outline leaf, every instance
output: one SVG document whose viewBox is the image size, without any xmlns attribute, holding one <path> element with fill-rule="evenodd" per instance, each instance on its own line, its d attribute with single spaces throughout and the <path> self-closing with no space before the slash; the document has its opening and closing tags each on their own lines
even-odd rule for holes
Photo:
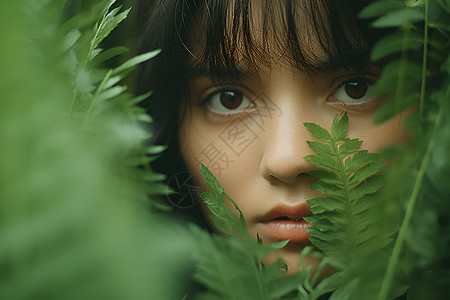
<svg viewBox="0 0 450 300">
<path fill-rule="evenodd" d="M 341 180 L 337 174 L 333 172 L 322 170 L 312 170 L 307 172 L 308 175 L 321 179 L 325 182 L 333 184 L 338 184 Z"/>
<path fill-rule="evenodd" d="M 231 299 L 237 299 L 236 295 L 240 286 L 236 280 L 237 276 L 243 276 L 244 274 L 243 270 L 234 270 L 237 262 L 233 260 L 233 258 L 226 255 L 223 248 L 226 247 L 236 253 L 237 251 L 242 252 L 242 249 L 236 249 L 236 244 L 229 244 L 218 237 L 212 239 L 205 233 L 201 234 L 202 247 L 199 253 L 197 253 L 199 262 L 197 265 L 197 269 L 194 275 L 195 279 L 210 289 L 210 291 L 214 291 L 220 295 L 227 295 Z M 234 272 L 234 276 L 229 276 L 230 272 Z M 211 300 L 211 297 L 206 298 Z M 237 261 L 243 261 L 241 259 Z"/>
<path fill-rule="evenodd" d="M 53 0 L 52 6 L 51 4 L 53 14 L 56 16 L 59 16 L 67 3 L 67 0 L 55 0 L 54 2 Z"/>
<path fill-rule="evenodd" d="M 137 116 L 137 120 L 145 123 L 150 123 L 154 120 L 147 114 L 141 114 Z"/>
<path fill-rule="evenodd" d="M 74 29 L 68 33 L 64 38 L 63 45 L 63 50 L 64 52 L 70 49 L 80 38 L 82 34 L 81 33 L 78 29 Z"/>
<path fill-rule="evenodd" d="M 130 166 L 130 161 L 142 159 L 136 153 L 135 143 L 139 139 L 131 138 L 132 144 L 127 143 L 129 137 L 118 132 L 122 127 L 134 134 L 144 129 L 124 107 L 123 94 L 110 99 L 108 111 L 93 115 L 87 128 L 81 128 L 95 90 L 104 91 L 99 86 L 103 80 L 97 80 L 98 74 L 107 74 L 103 69 L 85 64 L 94 15 L 100 15 L 107 1 L 71 1 L 63 11 L 64 1 L 1 1 L 2 14 L 0 30 L 1 44 L 0 50 L 2 95 L 0 121 L 2 128 L 14 128 L 12 135 L 10 130 L 0 130 L 1 141 L 8 147 L 1 147 L 0 180 L 1 191 L 0 210 L 0 262 L 1 268 L 0 299 L 179 299 L 185 294 L 180 285 L 173 285 L 193 262 L 190 256 L 197 251 L 197 240 L 166 213 L 163 218 L 154 213 L 153 207 L 164 207 L 160 202 L 148 197 L 147 193 L 153 193 L 168 186 L 148 184 L 147 180 L 157 180 L 163 178 L 152 171 L 142 172 L 139 167 Z M 82 12 L 77 21 L 63 27 L 60 23 L 80 8 Z M 118 82 L 104 81 L 111 89 Z M 84 86 L 79 88 L 80 76 L 84 76 Z M 27 152 L 32 153 L 28 160 L 24 159 Z M 73 99 L 77 101 L 69 112 Z"/>
<path fill-rule="evenodd" d="M 305 122 L 303 123 L 307 130 L 317 139 L 321 141 L 326 142 L 330 141 L 332 138 L 332 137 L 328 131 L 320 126 L 313 123 L 307 122 Z"/>
<path fill-rule="evenodd" d="M 339 200 L 344 201 L 347 199 L 347 196 L 343 190 L 335 185 L 330 184 L 323 181 L 316 181 L 318 182 L 314 182 L 311 186 L 311 189 L 321 192 L 326 195 L 336 198 Z"/>
<path fill-rule="evenodd" d="M 307 216 L 309 217 L 304 217 L 304 219 L 312 224 L 313 224 L 314 228 L 320 230 L 318 231 L 324 232 L 329 231 L 336 228 L 333 224 L 328 218 L 319 217 L 315 216 Z"/>
<path fill-rule="evenodd" d="M 278 258 L 276 262 L 264 266 L 263 279 L 264 283 L 266 284 L 278 281 L 282 276 L 286 274 L 287 266 L 285 262 L 282 259 Z"/>
<path fill-rule="evenodd" d="M 366 165 L 357 170 L 352 174 L 349 177 L 349 188 L 354 188 L 358 185 L 364 180 L 378 172 L 384 163 L 385 162 L 374 162 Z"/>
<path fill-rule="evenodd" d="M 352 211 L 356 214 L 360 214 L 367 210 L 371 209 L 371 210 L 376 208 L 377 206 L 381 205 L 381 202 L 377 195 L 372 194 L 366 196 L 358 201 L 355 202 L 353 206 Z"/>
<path fill-rule="evenodd" d="M 117 68 L 113 70 L 113 75 L 117 75 L 141 63 L 151 59 L 157 55 L 162 51 L 160 50 L 156 50 L 149 52 L 135 57 L 122 64 L 122 65 Z"/>
<path fill-rule="evenodd" d="M 233 229 L 233 225 L 241 222 L 237 221 L 238 217 L 233 214 L 230 214 L 222 203 L 225 202 L 223 198 L 216 194 L 204 192 L 200 194 L 200 197 L 206 205 L 207 205 L 213 216 L 213 221 L 218 230 L 222 232 L 227 235 L 233 236 L 235 233 Z"/>
<path fill-rule="evenodd" d="M 330 298 L 330 300 L 350 299 L 352 299 L 352 295 L 357 286 L 358 282 L 358 278 L 354 278 L 349 281 L 344 283 L 344 285 L 338 287 L 336 291 L 334 292 Z"/>
<path fill-rule="evenodd" d="M 352 157 L 345 160 L 345 171 L 348 175 L 352 173 L 361 166 L 379 160 L 379 155 L 374 153 L 370 153 L 369 154 L 367 150 L 360 150 Z"/>
<path fill-rule="evenodd" d="M 105 90 L 110 88 L 119 82 L 122 79 L 118 76 L 114 76 L 116 77 L 112 77 L 108 79 L 103 87 L 104 89 Z"/>
<path fill-rule="evenodd" d="M 119 46 L 118 47 L 114 47 L 102 52 L 95 56 L 94 55 L 90 58 L 92 66 L 93 65 L 97 65 L 117 56 L 124 53 L 129 51 L 129 49 L 125 47 Z"/>
<path fill-rule="evenodd" d="M 374 123 L 379 124 L 386 121 L 405 110 L 405 109 L 418 102 L 420 98 L 420 94 L 415 92 L 411 94 L 409 92 L 406 96 L 399 98 L 392 98 L 387 101 L 377 112 L 374 118 Z"/>
<path fill-rule="evenodd" d="M 162 181 L 166 179 L 166 175 L 157 173 L 144 172 L 140 175 L 140 179 L 144 181 L 151 182 L 155 182 Z"/>
<path fill-rule="evenodd" d="M 149 155 L 153 155 L 158 154 L 162 152 L 167 149 L 167 146 L 165 145 L 154 145 L 146 147 L 146 149 L 145 153 Z"/>
<path fill-rule="evenodd" d="M 417 9 L 408 8 L 404 8 L 396 11 L 391 12 L 377 19 L 372 25 L 377 28 L 390 27 L 400 27 L 408 25 L 418 21 L 422 21 L 424 17 L 422 13 Z"/>
<path fill-rule="evenodd" d="M 334 198 L 330 197 L 317 197 L 306 201 L 311 208 L 312 209 L 310 209 L 313 214 L 318 214 L 322 213 L 326 211 L 331 211 L 338 210 L 343 208 L 343 203 Z"/>
<path fill-rule="evenodd" d="M 321 142 L 313 141 L 307 141 L 308 144 L 313 151 L 318 154 L 326 156 L 331 156 L 334 154 L 332 150 L 333 150 L 329 145 Z"/>
<path fill-rule="evenodd" d="M 344 140 L 347 134 L 348 130 L 348 117 L 347 112 L 344 112 L 343 116 L 339 119 L 338 120 L 338 115 L 335 116 L 332 125 L 331 129 L 331 133 L 335 142 L 339 142 Z"/>
<path fill-rule="evenodd" d="M 236 236 L 247 241 L 248 237 L 248 229 L 242 212 L 234 201 L 225 193 L 223 188 L 220 184 L 217 179 L 207 167 L 202 164 L 200 170 L 208 187 L 210 188 L 211 192 L 205 192 L 200 195 L 201 199 L 204 201 L 208 208 L 214 216 L 213 221 L 218 229 L 228 235 L 232 236 Z M 225 204 L 225 199 L 231 202 L 239 213 L 239 217 L 234 214 Z"/>
<path fill-rule="evenodd" d="M 380 169 L 383 163 L 379 159 L 379 155 L 360 149 L 363 142 L 358 139 L 346 138 L 348 127 L 348 117 L 346 113 L 339 119 L 337 114 L 331 127 L 332 139 L 325 141 L 329 149 L 317 143 L 309 143 L 312 150 L 319 154 L 304 156 L 306 160 L 322 170 L 312 170 L 306 173 L 320 179 L 311 184 L 311 189 L 318 191 L 325 196 L 307 200 L 312 216 L 305 216 L 304 220 L 312 225 L 308 230 L 311 236 L 310 242 L 324 253 L 327 260 L 340 271 L 338 278 L 352 278 L 356 280 L 350 285 L 342 283 L 338 285 L 325 281 L 329 286 L 323 287 L 324 291 L 331 291 L 336 290 L 331 297 L 336 299 L 347 298 L 346 292 L 355 293 L 356 300 L 360 289 L 364 289 L 363 277 L 366 271 L 358 270 L 358 263 L 368 256 L 378 254 L 386 244 L 378 241 L 380 237 L 377 232 L 381 219 L 374 209 L 380 206 L 380 202 L 367 195 L 371 195 L 377 192 L 384 183 L 379 175 L 375 175 Z M 311 291 L 311 298 L 321 291 L 305 284 L 306 289 Z M 316 273 L 311 281 L 314 282 L 318 275 Z M 360 249 L 363 243 L 365 252 Z M 301 295 L 308 297 L 309 293 Z"/>
<path fill-rule="evenodd" d="M 337 161 L 336 161 L 332 158 L 328 156 L 310 155 L 308 155 L 304 157 L 305 160 L 316 167 L 326 169 L 336 173 L 339 171 L 339 167 Z"/>
<path fill-rule="evenodd" d="M 224 190 L 222 186 L 221 186 L 216 178 L 208 168 L 202 164 L 200 170 L 205 180 L 205 182 L 207 185 L 211 190 L 212 191 L 217 194 L 221 194 L 224 193 Z"/>
<path fill-rule="evenodd" d="M 385 0 L 381 1 L 377 1 L 372 3 L 367 6 L 360 12 L 358 16 L 361 18 L 372 18 L 380 16 L 393 11 L 404 7 L 405 6 L 400 3 L 400 1 L 394 1 Z"/>
<path fill-rule="evenodd" d="M 128 101 L 129 104 L 135 107 L 136 107 L 135 105 L 139 104 L 141 102 L 146 99 L 150 97 L 153 93 L 152 91 L 149 92 L 142 95 L 136 96 Z M 145 110 L 142 110 L 142 112 L 146 114 Z"/>
<path fill-rule="evenodd" d="M 271 282 L 271 284 L 268 289 L 269 291 L 269 299 L 284 299 L 283 296 L 285 296 L 298 288 L 299 282 L 301 282 L 302 274 L 298 273 L 290 276 L 286 276 L 276 281 Z"/>
<path fill-rule="evenodd" d="M 111 8 L 113 4 L 117 2 L 117 0 L 106 0 L 104 6 L 105 4 L 105 6 L 101 15 L 103 16 L 106 15 Z"/>
<path fill-rule="evenodd" d="M 318 284 L 318 285 L 315 289 L 315 291 L 321 295 L 322 295 L 335 290 L 340 286 L 344 285 L 344 277 L 343 277 L 341 272 L 337 272 L 325 278 Z"/>
<path fill-rule="evenodd" d="M 385 67 L 379 79 L 377 80 L 374 91 L 374 94 L 379 95 L 385 95 L 394 94 L 399 87 L 399 82 L 403 83 L 402 89 L 405 90 L 412 87 L 416 86 L 420 83 L 421 79 L 421 67 L 414 64 L 410 61 L 406 59 L 402 60 L 398 60 L 391 62 L 387 65 Z"/>
<path fill-rule="evenodd" d="M 446 0 L 448 1 L 444 0 L 436 0 L 436 2 L 438 2 L 441 6 L 441 7 L 445 9 L 448 14 L 450 11 L 450 1 Z"/>
<path fill-rule="evenodd" d="M 199 250 L 196 254 L 199 261 L 194 277 L 198 281 L 206 287 L 209 292 L 200 294 L 205 299 L 214 299 L 215 294 L 220 299 L 234 299 L 238 300 L 243 299 L 268 299 L 267 296 L 270 292 L 269 287 L 276 286 L 285 272 L 286 265 L 280 258 L 274 263 L 261 265 L 259 260 L 255 261 L 255 257 L 267 256 L 268 250 L 273 249 L 272 245 L 268 246 L 263 245 L 252 240 L 243 241 L 235 237 L 228 238 L 216 235 L 211 236 L 205 232 L 201 232 L 199 239 L 203 246 Z M 279 248 L 278 244 L 275 248 Z"/>
<path fill-rule="evenodd" d="M 127 17 L 129 12 L 130 12 L 131 8 L 121 13 L 116 16 L 117 12 L 123 7 L 121 6 L 114 9 L 105 16 L 98 29 L 94 38 L 91 43 L 91 49 L 96 49 L 101 42 L 109 35 L 112 30 L 116 28 L 119 24 L 121 22 Z"/>
<path fill-rule="evenodd" d="M 327 169 L 336 172 L 340 169 L 339 168 L 337 161 L 331 157 L 325 156 L 309 155 L 304 157 L 305 160 L 315 166 L 321 168 Z"/>
<path fill-rule="evenodd" d="M 362 198 L 363 196 L 377 192 L 381 187 L 383 185 L 383 181 L 381 177 L 379 176 L 373 176 L 369 178 L 364 182 L 350 192 L 350 198 L 353 200 L 357 200 Z"/>
<path fill-rule="evenodd" d="M 362 141 L 358 139 L 346 139 L 344 144 L 343 142 L 343 144 L 339 146 L 339 154 L 341 157 L 345 157 L 352 153 L 353 153 L 360 149 L 361 145 L 362 145 Z"/>
<path fill-rule="evenodd" d="M 418 49 L 423 47 L 423 38 L 418 33 L 413 31 L 409 31 L 407 39 L 406 38 L 406 31 L 401 31 L 384 37 L 378 41 L 372 49 L 371 54 L 371 61 L 376 61 L 386 57 L 387 56 L 395 53 L 399 53 L 405 50 L 414 49 Z"/>
<path fill-rule="evenodd" d="M 108 100 L 122 94 L 127 88 L 122 86 L 114 86 L 102 92 L 99 97 L 99 102 Z"/>
</svg>

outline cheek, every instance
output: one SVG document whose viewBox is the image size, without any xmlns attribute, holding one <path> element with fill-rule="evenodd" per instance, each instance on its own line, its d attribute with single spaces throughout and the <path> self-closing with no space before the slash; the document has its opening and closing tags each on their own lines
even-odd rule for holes
<svg viewBox="0 0 450 300">
<path fill-rule="evenodd" d="M 210 134 L 204 132 L 199 129 L 197 122 L 191 122 L 190 117 L 185 119 L 180 129 L 178 138 L 181 155 L 188 171 L 192 175 L 193 183 L 197 186 L 203 189 L 206 188 L 200 172 L 200 162 L 206 165 L 206 162 L 200 160 L 200 156 L 203 154 L 213 157 L 215 156 L 214 149 L 215 145 L 213 143 L 208 146 L 208 140 L 211 140 Z"/>
<path fill-rule="evenodd" d="M 365 118 L 361 116 L 350 117 L 349 122 L 349 129 L 348 136 L 352 138 L 360 138 L 363 142 L 362 149 L 370 150 L 368 152 L 376 152 L 385 147 L 400 143 L 407 140 L 407 132 L 404 125 L 405 119 L 409 116 L 410 112 L 404 112 L 381 124 L 373 124 L 372 121 L 373 116 L 369 118 Z"/>
<path fill-rule="evenodd" d="M 252 194 L 252 186 L 258 183 L 258 176 L 261 153 L 264 137 L 258 129 L 254 127 L 249 119 L 239 118 L 218 124 L 214 124 L 201 116 L 194 114 L 190 117 L 185 119 L 179 133 L 179 143 L 182 157 L 188 170 L 193 178 L 193 183 L 202 189 L 207 189 L 200 171 L 200 163 L 204 164 L 216 177 L 224 188 L 226 193 L 236 202 L 242 211 L 248 211 L 257 204 L 251 202 L 256 199 Z M 227 202 L 228 206 L 234 211 L 234 206 Z"/>
</svg>

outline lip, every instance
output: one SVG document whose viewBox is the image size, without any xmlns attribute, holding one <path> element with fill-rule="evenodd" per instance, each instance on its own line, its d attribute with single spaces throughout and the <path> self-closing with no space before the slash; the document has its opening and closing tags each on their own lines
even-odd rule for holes
<svg viewBox="0 0 450 300">
<path fill-rule="evenodd" d="M 308 239 L 311 237 L 307 230 L 311 225 L 302 218 L 311 214 L 310 207 L 305 203 L 295 206 L 279 205 L 270 210 L 262 219 L 261 226 L 264 233 L 277 240 L 285 240 L 290 239 L 290 242 L 308 242 Z"/>
</svg>

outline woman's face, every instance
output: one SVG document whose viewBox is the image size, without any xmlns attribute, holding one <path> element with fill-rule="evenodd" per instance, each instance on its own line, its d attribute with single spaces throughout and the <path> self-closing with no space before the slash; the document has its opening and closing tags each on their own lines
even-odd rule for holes
<svg viewBox="0 0 450 300">
<path fill-rule="evenodd" d="M 197 72 L 188 78 L 188 102 L 179 133 L 179 142 L 182 156 L 189 172 L 193 175 L 194 184 L 202 188 L 206 188 L 199 170 L 202 162 L 215 175 L 229 196 L 238 204 L 246 219 L 250 236 L 255 239 L 258 233 L 266 244 L 291 238 L 288 245 L 275 253 L 289 264 L 288 275 L 298 271 L 300 258 L 299 251 L 309 244 L 308 223 L 302 219 L 308 212 L 307 200 L 319 196 L 318 192 L 311 190 L 310 186 L 316 179 L 305 173 L 316 168 L 304 160 L 304 156 L 314 154 L 305 141 L 314 139 L 304 126 L 302 122 L 313 122 L 329 130 L 334 116 L 347 110 L 349 118 L 348 137 L 363 139 L 362 148 L 374 152 L 384 147 L 405 139 L 404 120 L 405 114 L 401 114 L 380 125 L 374 125 L 372 121 L 374 114 L 386 99 L 372 96 L 371 91 L 380 72 L 378 68 L 369 66 L 364 74 L 357 74 L 341 69 L 310 75 L 294 68 L 280 56 L 275 55 L 270 65 L 258 65 L 260 76 L 256 77 L 242 66 L 240 79 L 219 81 L 210 77 L 207 72 Z M 319 263 L 312 256 L 304 259 L 306 265 Z M 311 41 L 311 49 L 316 48 L 323 61 L 328 59 Z M 268 257 L 269 262 L 276 257 Z M 229 208 L 237 213 L 230 204 Z M 208 215 L 207 207 L 203 210 Z"/>
</svg>

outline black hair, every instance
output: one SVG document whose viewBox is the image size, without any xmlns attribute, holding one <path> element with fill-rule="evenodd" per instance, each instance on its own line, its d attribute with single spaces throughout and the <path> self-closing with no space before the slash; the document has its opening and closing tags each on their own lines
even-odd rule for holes
<svg viewBox="0 0 450 300">
<path fill-rule="evenodd" d="M 160 48 L 162 52 L 157 58 L 146 64 L 141 71 L 138 85 L 141 93 L 153 89 L 154 95 L 145 103 L 154 120 L 155 143 L 166 144 L 169 148 L 155 165 L 155 169 L 169 176 L 186 170 L 178 150 L 177 133 L 180 121 L 180 109 L 182 102 L 189 100 L 184 97 L 191 67 L 207 70 L 214 77 L 221 77 L 224 69 L 230 75 L 243 66 L 258 73 L 258 65 L 270 65 L 273 56 L 283 57 L 283 61 L 300 70 L 311 74 L 341 68 L 360 70 L 369 64 L 369 52 L 374 43 L 384 33 L 371 28 L 367 20 L 361 20 L 356 16 L 368 2 L 360 0 L 256 0 L 147 0 L 140 3 L 142 30 L 140 34 L 140 52 L 148 51 Z M 202 37 L 193 43 L 192 33 L 197 29 L 202 30 Z M 312 39 L 321 49 L 308 48 Z M 319 50 L 327 55 L 326 60 L 317 54 Z M 258 23 L 257 31 L 254 22 Z"/>
</svg>

